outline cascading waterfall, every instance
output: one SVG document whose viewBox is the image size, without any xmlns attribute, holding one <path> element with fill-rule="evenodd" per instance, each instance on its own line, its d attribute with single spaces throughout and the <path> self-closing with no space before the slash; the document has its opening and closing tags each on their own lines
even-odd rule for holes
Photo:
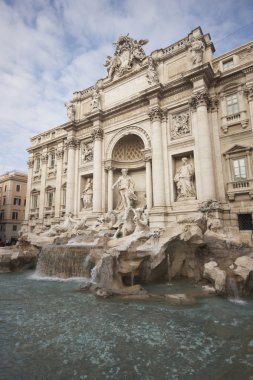
<svg viewBox="0 0 253 380">
<path fill-rule="evenodd" d="M 89 250 L 83 247 L 67 246 L 62 246 L 52 245 L 43 248 L 40 254 L 37 266 L 36 273 L 41 276 L 54 276 L 62 278 L 77 277 L 89 277 L 90 273 L 90 261 Z"/>
</svg>

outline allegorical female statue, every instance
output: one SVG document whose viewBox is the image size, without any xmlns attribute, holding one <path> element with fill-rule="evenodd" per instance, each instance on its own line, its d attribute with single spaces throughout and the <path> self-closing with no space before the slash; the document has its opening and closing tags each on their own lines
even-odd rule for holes
<svg viewBox="0 0 253 380">
<path fill-rule="evenodd" d="M 176 174 L 174 178 L 177 188 L 177 200 L 182 200 L 191 198 L 192 199 L 196 199 L 196 193 L 193 181 L 194 172 L 194 168 L 192 164 L 193 163 L 189 163 L 187 158 L 183 156 L 182 161 L 182 166 L 178 169 Z"/>
</svg>

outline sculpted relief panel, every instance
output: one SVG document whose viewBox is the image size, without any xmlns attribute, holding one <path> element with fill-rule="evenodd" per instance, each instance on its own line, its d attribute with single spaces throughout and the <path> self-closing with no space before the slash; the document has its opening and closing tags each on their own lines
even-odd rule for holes
<svg viewBox="0 0 253 380">
<path fill-rule="evenodd" d="M 177 139 L 191 134 L 190 120 L 189 116 L 189 112 L 185 112 L 180 114 L 174 115 L 172 116 L 171 131 L 171 139 Z"/>
</svg>

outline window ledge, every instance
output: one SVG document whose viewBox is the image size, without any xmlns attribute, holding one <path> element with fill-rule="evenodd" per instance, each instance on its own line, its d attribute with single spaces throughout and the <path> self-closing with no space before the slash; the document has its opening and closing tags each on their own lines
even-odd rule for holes
<svg viewBox="0 0 253 380">
<path fill-rule="evenodd" d="M 246 129 L 248 125 L 249 120 L 250 119 L 246 118 L 246 111 L 242 111 L 234 114 L 223 116 L 221 119 L 221 128 L 224 133 L 227 133 L 229 128 L 230 127 L 235 125 L 240 124 L 242 129 Z"/>
<path fill-rule="evenodd" d="M 227 183 L 227 194 L 230 201 L 234 201 L 236 195 L 245 194 L 249 194 L 252 200 L 253 198 L 253 179 L 247 179 L 243 180 L 230 182 Z"/>
</svg>

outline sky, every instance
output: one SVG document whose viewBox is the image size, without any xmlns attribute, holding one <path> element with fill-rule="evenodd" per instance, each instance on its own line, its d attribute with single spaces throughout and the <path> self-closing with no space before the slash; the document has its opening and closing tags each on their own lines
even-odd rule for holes
<svg viewBox="0 0 253 380">
<path fill-rule="evenodd" d="M 27 163 L 28 155 L 26 150 L 30 145 L 30 137 L 66 122 L 67 118 L 65 103 L 71 100 L 73 92 L 84 89 L 95 84 L 97 80 L 106 76 L 107 72 L 104 65 L 107 55 L 113 55 L 114 51 L 113 42 L 117 41 L 119 35 L 129 34 L 133 39 L 149 39 L 149 43 L 143 47 L 148 55 L 154 50 L 165 47 L 185 37 L 196 27 L 201 26 L 203 33 L 209 33 L 216 49 L 215 56 L 218 56 L 245 43 L 253 40 L 253 0 L 247 0 L 42 0 L 0 0 L 0 93 L 1 97 L 0 108 L 0 174 L 13 169 L 27 171 Z"/>
</svg>

